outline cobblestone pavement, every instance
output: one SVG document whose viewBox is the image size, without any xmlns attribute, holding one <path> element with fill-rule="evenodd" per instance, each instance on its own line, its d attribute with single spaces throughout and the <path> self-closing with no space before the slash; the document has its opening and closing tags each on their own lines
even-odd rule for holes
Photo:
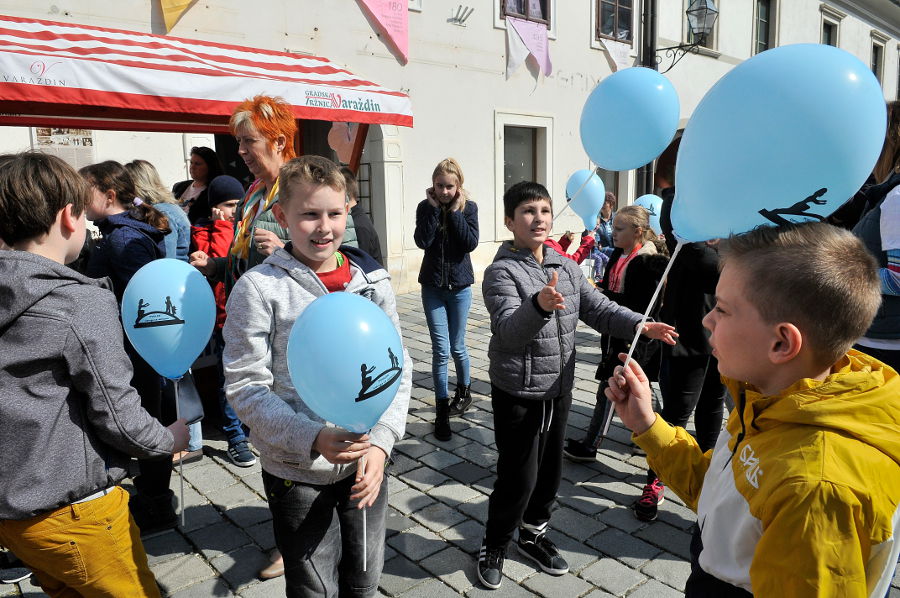
<svg viewBox="0 0 900 598">
<path fill-rule="evenodd" d="M 614 426 L 595 464 L 565 464 L 558 505 L 550 523 L 551 535 L 570 564 L 570 572 L 558 578 L 539 572 L 511 547 L 503 570 L 506 577 L 499 591 L 484 590 L 476 579 L 474 558 L 480 545 L 497 458 L 490 409 L 486 351 L 490 335 L 488 314 L 476 289 L 468 330 L 475 401 L 464 417 L 453 420 L 453 439 L 440 443 L 431 435 L 434 406 L 430 368 L 430 340 L 418 293 L 397 297 L 405 342 L 416 367 L 406 436 L 396 447 L 391 468 L 386 561 L 380 584 L 381 595 L 410 598 L 543 596 L 547 598 L 602 597 L 615 596 L 667 598 L 680 596 L 689 571 L 688 557 L 690 529 L 696 518 L 675 495 L 667 494 L 656 521 L 647 524 L 636 520 L 629 508 L 644 484 L 645 459 L 632 454 L 626 429 Z M 225 597 L 264 598 L 284 596 L 283 578 L 260 582 L 256 577 L 274 543 L 269 512 L 265 503 L 259 465 L 244 470 L 229 463 L 223 440 L 206 440 L 205 459 L 184 467 L 185 526 L 144 541 L 152 568 L 166 596 L 177 598 Z M 573 405 L 569 420 L 569 435 L 579 436 L 588 425 L 597 384 L 592 375 L 599 357 L 597 333 L 583 326 L 577 332 L 579 352 Z M 0 596 L 44 596 L 39 587 L 27 582 L 0 586 Z M 896 577 L 889 596 L 900 598 L 900 578 Z M 171 485 L 178 495 L 181 480 L 176 472 Z"/>
</svg>

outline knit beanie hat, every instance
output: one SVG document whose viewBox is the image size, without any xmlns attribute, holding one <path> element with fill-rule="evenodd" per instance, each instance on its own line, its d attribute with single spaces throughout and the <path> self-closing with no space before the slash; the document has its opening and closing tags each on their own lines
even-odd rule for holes
<svg viewBox="0 0 900 598">
<path fill-rule="evenodd" d="M 219 204 L 226 201 L 243 198 L 245 191 L 241 183 L 234 177 L 227 175 L 220 175 L 210 181 L 207 188 L 207 199 L 210 207 L 214 207 Z"/>
</svg>

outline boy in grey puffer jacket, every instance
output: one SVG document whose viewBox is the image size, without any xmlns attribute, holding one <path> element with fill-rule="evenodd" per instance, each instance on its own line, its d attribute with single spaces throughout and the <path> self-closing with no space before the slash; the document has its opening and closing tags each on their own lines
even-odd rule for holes
<svg viewBox="0 0 900 598">
<path fill-rule="evenodd" d="M 603 334 L 632 339 L 642 316 L 612 302 L 586 280 L 577 264 L 544 245 L 552 227 L 552 204 L 547 189 L 538 183 L 520 182 L 509 189 L 504 196 L 505 225 L 513 232 L 514 240 L 503 244 L 485 274 L 483 285 L 484 300 L 491 317 L 492 336 L 489 347 L 490 372 L 495 435 L 498 452 L 497 478 L 490 498 L 488 520 L 478 563 L 478 579 L 491 590 L 500 586 L 506 547 L 519 526 L 518 551 L 552 575 L 564 575 L 569 567 L 546 533 L 560 478 L 566 422 L 572 396 L 575 361 L 575 330 L 580 319 Z M 645 322 L 642 334 L 674 345 L 674 328 L 663 323 Z"/>
</svg>

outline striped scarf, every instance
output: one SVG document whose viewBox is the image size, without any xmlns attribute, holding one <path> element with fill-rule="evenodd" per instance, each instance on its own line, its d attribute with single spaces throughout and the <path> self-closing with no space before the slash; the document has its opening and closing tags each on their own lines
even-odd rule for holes
<svg viewBox="0 0 900 598">
<path fill-rule="evenodd" d="M 249 247 L 252 240 L 253 223 L 257 216 L 269 210 L 277 198 L 279 186 L 277 179 L 266 196 L 262 181 L 258 179 L 250 188 L 247 193 L 248 198 L 244 207 L 242 217 L 236 228 L 234 240 L 230 253 L 234 257 L 246 260 L 249 256 Z"/>
</svg>

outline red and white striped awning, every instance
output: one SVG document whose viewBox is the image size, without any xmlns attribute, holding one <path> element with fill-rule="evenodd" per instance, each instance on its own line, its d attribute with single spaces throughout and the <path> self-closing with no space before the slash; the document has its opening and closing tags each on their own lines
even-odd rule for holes
<svg viewBox="0 0 900 598">
<path fill-rule="evenodd" d="M 226 132 L 228 119 L 238 101 L 259 94 L 281 96 L 292 105 L 297 118 L 303 119 L 412 126 L 413 118 L 409 97 L 360 78 L 324 58 L 141 33 L 0 15 L 0 125 L 31 125 L 130 130 Z"/>
</svg>

